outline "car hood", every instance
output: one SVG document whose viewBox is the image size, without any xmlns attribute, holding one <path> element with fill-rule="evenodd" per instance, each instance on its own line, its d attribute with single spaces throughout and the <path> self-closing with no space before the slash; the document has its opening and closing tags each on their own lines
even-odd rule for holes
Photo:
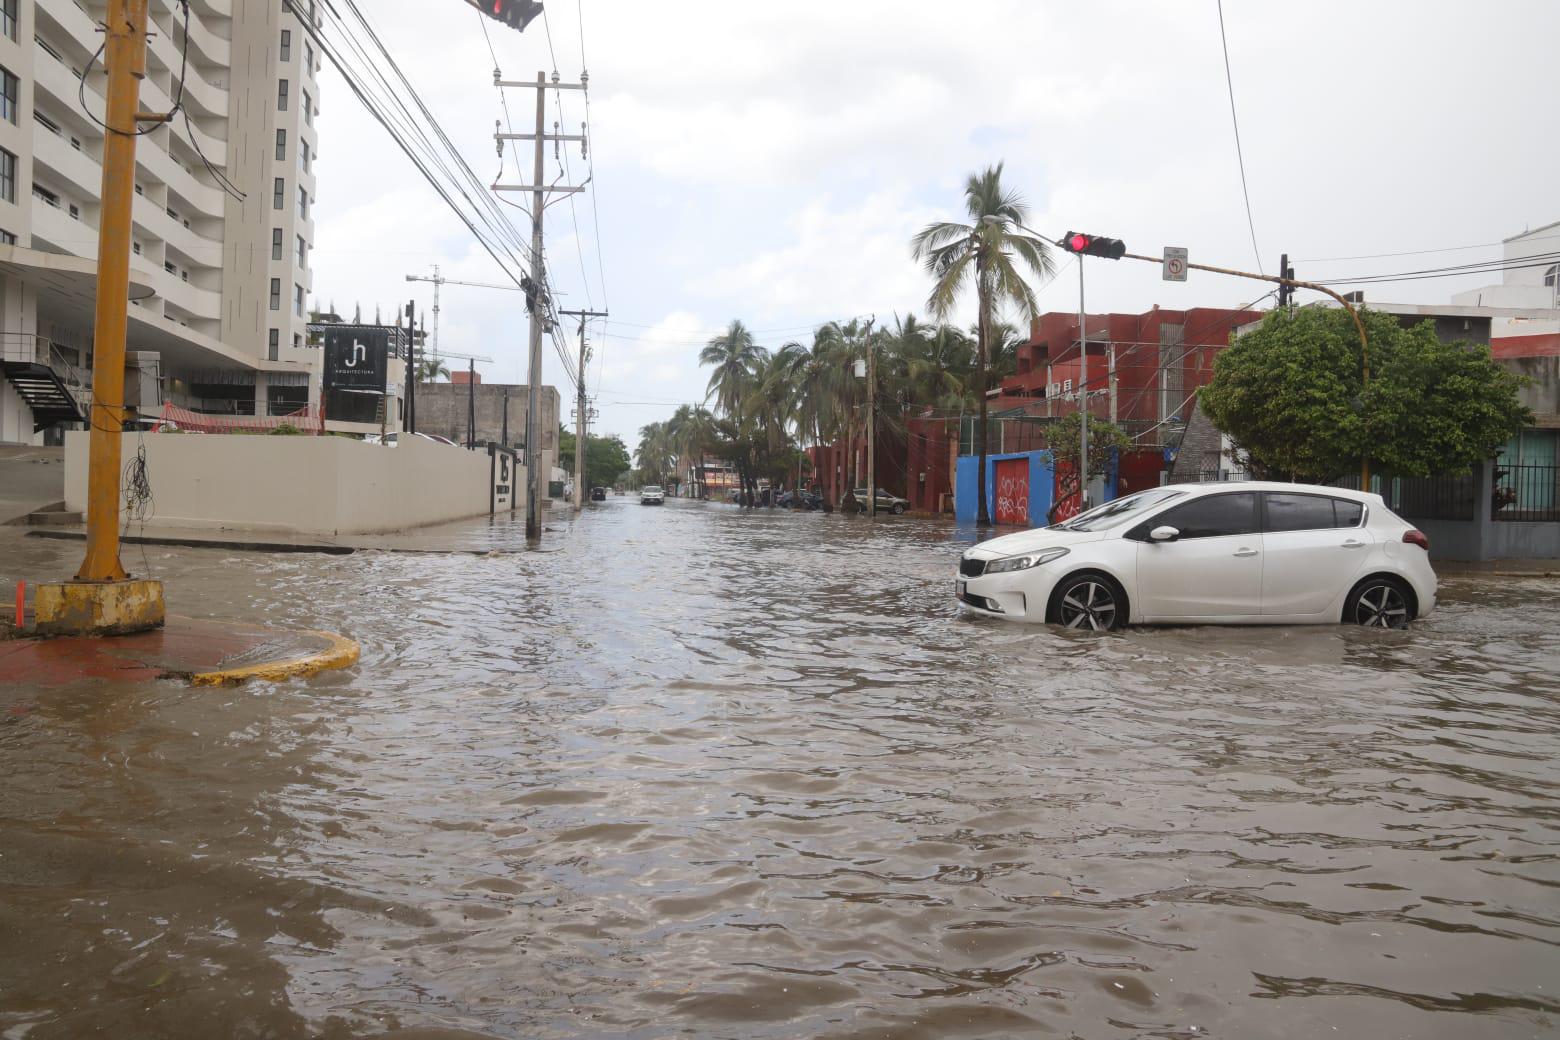
<svg viewBox="0 0 1560 1040">
<path fill-rule="evenodd" d="M 1055 547 L 1071 547 L 1075 545 L 1102 540 L 1109 533 L 1105 531 L 1068 531 L 1045 528 L 1039 528 L 1002 536 L 982 542 L 963 553 L 965 558 L 990 560 Z"/>
</svg>

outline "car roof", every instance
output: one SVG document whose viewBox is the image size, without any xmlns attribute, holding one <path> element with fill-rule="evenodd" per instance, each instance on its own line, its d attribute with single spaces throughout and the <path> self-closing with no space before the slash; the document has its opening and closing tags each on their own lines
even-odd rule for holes
<svg viewBox="0 0 1560 1040">
<path fill-rule="evenodd" d="M 1300 483 L 1268 481 L 1221 481 L 1215 482 L 1167 484 L 1162 487 L 1192 494 L 1203 494 L 1239 491 L 1258 491 L 1325 495 L 1365 502 L 1377 501 L 1381 497 L 1375 494 L 1346 488 Z"/>
</svg>

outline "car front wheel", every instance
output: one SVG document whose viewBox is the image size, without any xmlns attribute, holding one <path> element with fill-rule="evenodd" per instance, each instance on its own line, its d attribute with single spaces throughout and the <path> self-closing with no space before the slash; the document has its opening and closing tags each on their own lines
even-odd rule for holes
<svg viewBox="0 0 1560 1040">
<path fill-rule="evenodd" d="M 1345 603 L 1343 621 L 1367 627 L 1404 629 L 1412 619 L 1411 593 L 1401 580 L 1385 576 L 1378 576 L 1361 581 L 1351 592 Z"/>
<path fill-rule="evenodd" d="M 1125 597 L 1116 582 L 1097 574 L 1081 574 L 1063 580 L 1053 594 L 1048 620 L 1064 627 L 1098 631 L 1122 629 L 1127 621 L 1127 607 Z"/>
<path fill-rule="evenodd" d="M 906 511 L 906 507 L 900 503 L 896 503 L 892 508 L 892 513 L 895 515 L 901 515 Z"/>
</svg>

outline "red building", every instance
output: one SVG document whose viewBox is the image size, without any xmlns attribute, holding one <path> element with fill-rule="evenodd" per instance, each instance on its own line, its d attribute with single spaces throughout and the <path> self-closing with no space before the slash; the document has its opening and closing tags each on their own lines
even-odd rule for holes
<svg viewBox="0 0 1560 1040">
<path fill-rule="evenodd" d="M 1178 312 L 1156 308 L 1141 314 L 1092 314 L 1086 316 L 1088 402 L 1091 414 L 1121 422 L 1158 423 L 1175 416 L 1186 417 L 1194 393 L 1212 379 L 1214 357 L 1229 343 L 1235 328 L 1262 319 L 1261 311 L 1201 307 Z M 1017 373 L 1002 382 L 999 395 L 990 403 L 993 411 L 1022 407 L 1029 414 L 1063 415 L 1076 410 L 1084 367 L 1079 348 L 1077 313 L 1049 312 L 1032 322 L 1030 339 L 1017 348 Z"/>
</svg>

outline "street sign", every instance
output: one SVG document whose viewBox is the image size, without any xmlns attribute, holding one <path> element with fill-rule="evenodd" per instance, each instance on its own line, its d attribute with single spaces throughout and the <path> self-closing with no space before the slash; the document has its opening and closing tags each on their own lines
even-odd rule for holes
<svg viewBox="0 0 1560 1040">
<path fill-rule="evenodd" d="M 1168 281 L 1186 282 L 1187 277 L 1188 249 L 1180 247 L 1165 247 L 1163 253 L 1163 260 L 1162 279 Z"/>
</svg>

